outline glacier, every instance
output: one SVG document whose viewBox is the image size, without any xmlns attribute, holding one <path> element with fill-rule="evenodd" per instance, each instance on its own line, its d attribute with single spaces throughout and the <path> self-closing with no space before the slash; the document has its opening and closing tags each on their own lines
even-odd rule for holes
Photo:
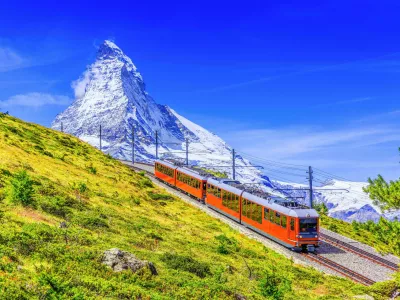
<svg viewBox="0 0 400 300">
<path fill-rule="evenodd" d="M 134 143 L 136 161 L 150 162 L 156 158 L 156 136 L 157 134 L 159 158 L 169 158 L 184 162 L 186 155 L 186 142 L 188 142 L 190 164 L 210 169 L 226 172 L 227 176 L 232 177 L 232 148 L 218 136 L 185 118 L 168 106 L 157 104 L 147 91 L 143 78 L 132 61 L 114 42 L 107 40 L 99 46 L 95 62 L 89 66 L 79 79 L 73 82 L 72 86 L 75 91 L 75 100 L 66 110 L 56 116 L 51 128 L 71 134 L 96 147 L 100 148 L 100 125 L 101 127 L 101 150 L 120 160 L 132 160 L 132 131 L 136 139 Z M 358 220 L 356 221 L 378 220 L 382 213 L 361 189 L 368 183 L 359 183 L 335 181 L 328 182 L 314 193 L 314 198 L 327 204 L 331 216 L 347 221 Z M 266 191 L 275 195 L 308 198 L 307 186 L 271 180 L 247 159 L 236 154 L 236 179 L 247 184 L 260 186 Z M 336 196 L 328 190 L 333 188 L 345 188 L 350 191 Z M 301 189 L 295 191 L 281 190 L 289 188 Z M 390 214 L 391 219 L 399 214 Z"/>
</svg>

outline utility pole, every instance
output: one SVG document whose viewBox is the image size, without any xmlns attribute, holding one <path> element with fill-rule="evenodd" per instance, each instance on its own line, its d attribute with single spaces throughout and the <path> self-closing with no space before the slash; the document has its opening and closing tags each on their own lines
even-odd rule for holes
<svg viewBox="0 0 400 300">
<path fill-rule="evenodd" d="M 311 165 L 310 167 L 309 165 L 309 171 L 308 169 L 309 178 L 308 176 L 309 182 L 309 207 L 312 208 L 313 204 L 313 174 L 312 176 L 313 172 Z"/>
<path fill-rule="evenodd" d="M 232 152 L 232 160 L 233 176 L 233 180 L 237 179 L 234 177 L 236 177 L 235 166 L 235 155 L 236 157 L 235 153 L 235 149 L 233 149 Z"/>
<path fill-rule="evenodd" d="M 156 149 L 156 159 L 158 159 L 158 130 L 156 130 L 155 135 Z"/>
<path fill-rule="evenodd" d="M 132 164 L 134 164 L 135 160 L 135 148 L 134 150 L 135 142 L 135 134 L 134 130 L 135 130 L 134 126 L 132 126 Z"/>
<path fill-rule="evenodd" d="M 187 137 L 186 139 L 186 166 L 190 165 L 189 164 L 189 141 Z"/>
<path fill-rule="evenodd" d="M 101 152 L 102 150 L 102 127 L 100 124 L 99 135 L 99 147 Z"/>
<path fill-rule="evenodd" d="M 61 122 L 61 132 L 64 132 L 63 126 L 63 122 Z"/>
</svg>

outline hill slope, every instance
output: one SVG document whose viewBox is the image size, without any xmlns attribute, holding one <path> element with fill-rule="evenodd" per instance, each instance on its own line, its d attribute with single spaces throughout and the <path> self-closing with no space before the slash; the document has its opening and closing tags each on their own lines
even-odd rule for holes
<svg viewBox="0 0 400 300">
<path fill-rule="evenodd" d="M 146 178 L 74 137 L 2 115 L 0 119 L 0 293 L 5 298 L 65 298 L 86 299 L 102 297 L 117 298 L 142 297 L 156 299 L 183 298 L 202 298 L 235 299 L 240 294 L 252 299 L 260 299 L 271 294 L 277 299 L 283 298 L 310 299 L 325 296 L 330 299 L 340 299 L 349 298 L 353 295 L 367 293 L 382 297 L 379 293 L 380 285 L 370 288 L 359 286 L 347 280 L 325 275 L 312 269 L 294 265 L 291 261 L 236 232 L 226 225 L 157 188 Z M 159 276 L 153 276 L 148 272 L 137 274 L 127 271 L 115 273 L 99 262 L 104 251 L 115 247 L 131 252 L 140 258 L 153 262 L 158 271 Z M 32 181 L 34 194 L 29 207 L 12 201 L 13 190 L 11 182 L 20 187 L 21 170 L 25 170 Z M 64 220 L 68 224 L 67 229 L 59 227 Z M 253 272 L 249 280 L 249 267 Z"/>
</svg>

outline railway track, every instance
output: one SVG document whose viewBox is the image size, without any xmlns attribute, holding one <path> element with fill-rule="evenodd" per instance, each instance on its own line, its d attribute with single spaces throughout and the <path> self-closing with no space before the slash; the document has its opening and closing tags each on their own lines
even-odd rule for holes
<svg viewBox="0 0 400 300">
<path fill-rule="evenodd" d="M 375 283 L 375 281 L 368 278 L 348 268 L 320 255 L 313 253 L 302 253 L 302 256 L 309 260 L 317 263 L 341 275 L 354 281 L 367 286 L 371 285 Z M 138 166 L 130 165 L 131 168 L 140 171 L 145 172 L 149 176 L 153 178 L 157 179 L 152 172 L 149 171 Z M 152 167 L 147 164 L 136 164 L 141 165 L 147 167 Z M 324 240 L 326 240 L 330 237 L 328 235 L 328 238 Z M 322 235 L 325 236 L 327 235 Z"/>
<path fill-rule="evenodd" d="M 350 279 L 359 283 L 367 286 L 371 285 L 375 283 L 375 281 L 368 278 L 350 269 L 331 260 L 315 253 L 302 253 L 302 255 L 313 261 L 314 261 Z"/>
<path fill-rule="evenodd" d="M 399 266 L 396 264 L 377 255 L 368 252 L 348 243 L 338 239 L 334 238 L 322 233 L 320 233 L 320 238 L 327 243 L 338 247 L 349 252 L 351 252 L 364 258 L 374 262 L 375 263 L 383 266 L 387 268 L 395 271 L 399 270 Z"/>
</svg>

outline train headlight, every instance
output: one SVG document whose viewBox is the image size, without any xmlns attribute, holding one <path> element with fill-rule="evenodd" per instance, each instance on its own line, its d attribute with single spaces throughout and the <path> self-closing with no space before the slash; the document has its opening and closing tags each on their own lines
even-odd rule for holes
<svg viewBox="0 0 400 300">
<path fill-rule="evenodd" d="M 318 238 L 318 235 L 315 235 L 315 238 Z"/>
<path fill-rule="evenodd" d="M 303 238 L 301 235 L 298 237 Z"/>
</svg>

